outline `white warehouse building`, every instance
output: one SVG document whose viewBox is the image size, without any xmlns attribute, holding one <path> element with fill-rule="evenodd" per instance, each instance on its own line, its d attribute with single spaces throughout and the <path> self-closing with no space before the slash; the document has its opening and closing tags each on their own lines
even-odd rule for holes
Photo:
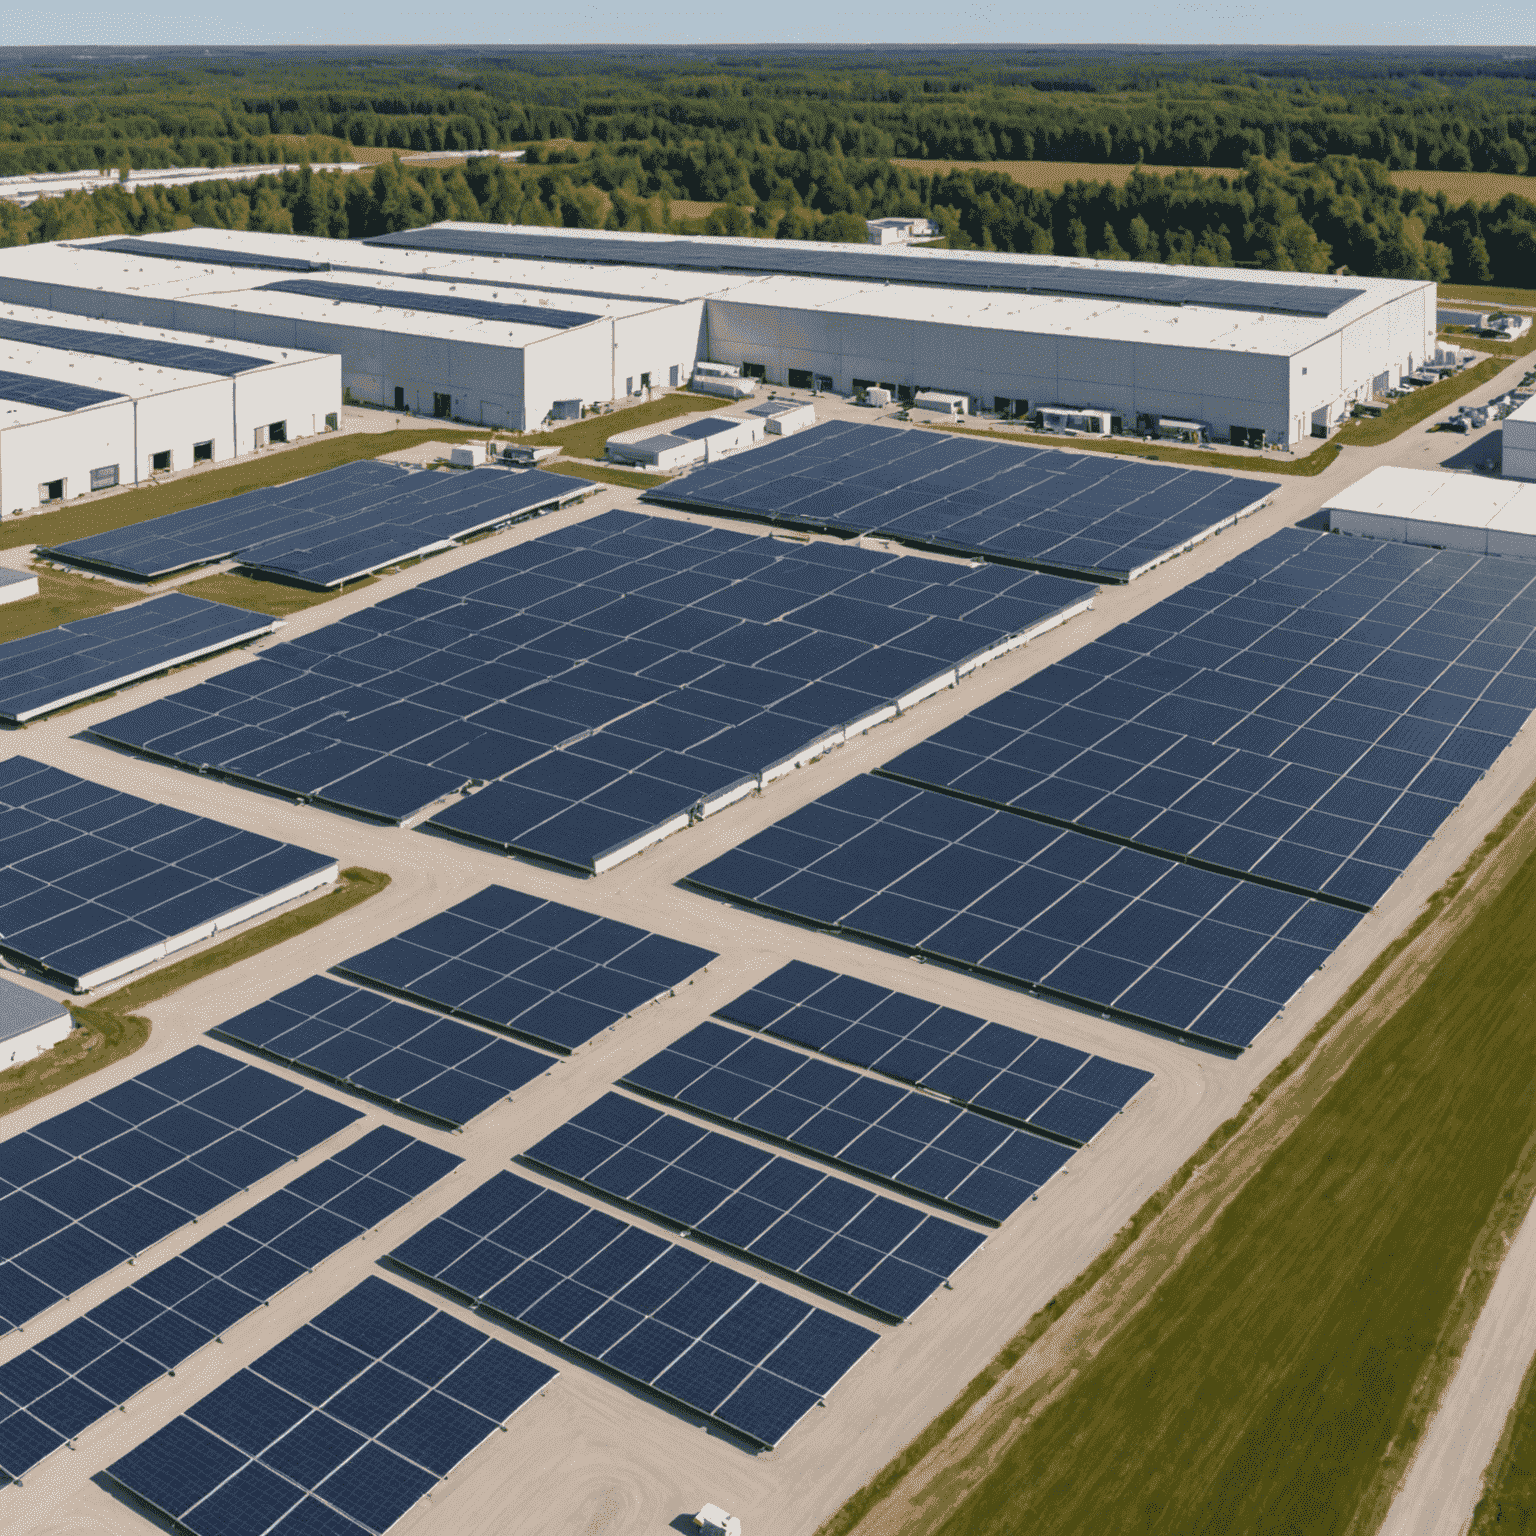
<svg viewBox="0 0 1536 1536">
<path fill-rule="evenodd" d="M 0 512 L 9 515 L 47 503 L 250 452 L 266 442 L 295 440 L 337 426 L 341 392 L 339 359 L 292 348 L 237 346 L 226 340 L 68 315 L 0 302 Z"/>
<path fill-rule="evenodd" d="M 973 407 L 1017 416 L 1057 407 L 1115 431 L 1187 429 L 1221 440 L 1288 445 L 1335 427 L 1354 403 L 1395 384 L 1435 352 L 1436 292 L 1433 282 L 1185 267 L 943 250 L 443 223 L 361 243 L 203 229 L 0 251 L 0 300 L 206 332 L 238 340 L 338 352 L 353 397 L 388 407 L 527 431 L 585 406 L 687 381 L 695 362 L 726 364 L 770 383 L 848 393 L 879 385 L 906 399 L 924 390 L 964 397 Z"/>
</svg>

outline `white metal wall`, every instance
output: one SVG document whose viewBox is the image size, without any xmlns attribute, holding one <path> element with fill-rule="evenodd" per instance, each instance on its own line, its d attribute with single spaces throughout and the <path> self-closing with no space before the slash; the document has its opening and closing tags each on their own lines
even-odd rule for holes
<svg viewBox="0 0 1536 1536">
<path fill-rule="evenodd" d="M 22 423 L 0 431 L 0 511 L 7 515 L 32 509 L 40 504 L 39 485 L 64 478 L 67 498 L 89 491 L 91 470 L 101 467 L 118 465 L 120 483 L 133 483 L 135 459 L 134 401 L 122 398 L 33 423 Z"/>
</svg>

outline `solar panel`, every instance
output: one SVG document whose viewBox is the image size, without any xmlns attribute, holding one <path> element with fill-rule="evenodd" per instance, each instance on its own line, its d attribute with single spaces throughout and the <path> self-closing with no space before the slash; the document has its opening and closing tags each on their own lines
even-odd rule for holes
<svg viewBox="0 0 1536 1536">
<path fill-rule="evenodd" d="M 1070 1159 L 1075 1149 L 914 1090 L 900 1087 L 714 1023 L 701 1025 L 621 1078 L 622 1084 L 667 1102 L 681 1105 L 953 1210 L 997 1226 L 1029 1199 Z"/>
<path fill-rule="evenodd" d="M 735 1252 L 739 1252 L 895 1322 L 905 1320 L 983 1244 L 981 1234 L 775 1154 L 610 1092 L 528 1150 L 524 1159 Z"/>
<path fill-rule="evenodd" d="M 1235 1049 L 1248 1045 L 1360 920 L 1357 911 L 930 791 L 870 775 L 856 778 L 688 876 L 687 883 L 707 892 L 917 954 L 934 957 L 1103 1011 Z"/>
<path fill-rule="evenodd" d="M 1152 1074 L 1054 1041 L 795 960 L 717 1011 L 720 1018 L 937 1093 L 1000 1118 L 1080 1144 L 1090 1141 L 1151 1079 Z"/>
<path fill-rule="evenodd" d="M 204 1047 L 196 1046 L 0 1144 L 0 1331 L 21 1326 L 42 1311 L 356 1120 L 361 1112 Z"/>
<path fill-rule="evenodd" d="M 210 1033 L 386 1102 L 457 1128 L 551 1068 L 552 1058 L 462 1024 L 344 984 L 329 977 L 314 976 L 218 1026 Z"/>
<path fill-rule="evenodd" d="M 318 1536 L 381 1536 L 425 1493 L 557 1376 L 557 1371 L 375 1277 L 370 1277 L 301 1328 L 106 1469 L 120 1486 L 195 1536 L 273 1531 Z"/>
<path fill-rule="evenodd" d="M 114 612 L 73 621 L 24 638 L 0 644 L 0 718 L 18 724 L 151 675 L 273 632 L 280 622 L 268 616 L 179 593 L 172 593 Z"/>
<path fill-rule="evenodd" d="M 129 237 L 117 238 L 79 244 L 74 249 L 149 258 L 195 262 L 199 264 L 301 271 L 329 271 L 329 264 L 300 257 L 286 256 L 229 247 L 195 245 L 189 243 Z"/>
<path fill-rule="evenodd" d="M 270 366 L 272 360 L 163 338 L 89 330 L 76 326 L 52 325 L 0 317 L 0 338 L 33 346 L 115 358 L 159 368 L 171 368 L 231 378 L 248 370 Z"/>
<path fill-rule="evenodd" d="M 390 1253 L 392 1263 L 436 1283 L 635 1384 L 661 1395 L 763 1446 L 776 1445 L 876 1342 L 877 1334 L 565 1195 L 502 1171 Z"/>
<path fill-rule="evenodd" d="M 434 917 L 335 967 L 340 974 L 569 1053 L 627 1014 L 673 989 L 717 957 L 713 951 L 493 884 Z"/>
<path fill-rule="evenodd" d="M 434 1183 L 463 1160 L 382 1126 L 366 1134 L 339 1156 L 321 1163 L 176 1257 L 163 1264 L 0 1367 L 0 1476 L 20 1479 L 53 1449 L 181 1363 L 230 1326 L 270 1301 L 283 1288 L 412 1198 L 428 1173 Z M 360 1222 L 357 1213 L 366 1204 L 371 1219 Z"/>
<path fill-rule="evenodd" d="M 0 765 L 0 950 L 81 990 L 161 958 L 179 940 L 204 936 L 336 877 L 332 858 L 101 786 L 19 755 Z"/>
<path fill-rule="evenodd" d="M 874 282 L 985 289 L 1179 305 L 1193 305 L 1327 317 L 1366 291 L 1328 281 L 1296 284 L 1203 275 L 1189 268 L 1144 271 L 1114 263 L 1066 264 L 1038 258 L 915 250 L 867 250 L 835 244 L 700 237 L 616 236 L 502 226 L 467 228 L 431 226 L 373 237 L 368 244 L 479 255 L 653 266 L 687 270 L 780 272 Z"/>
<path fill-rule="evenodd" d="M 264 488 L 59 545 L 45 552 L 67 561 L 142 580 L 155 580 L 214 560 L 235 559 L 254 570 L 319 588 L 336 586 L 402 560 L 444 549 L 471 535 L 528 517 L 591 491 L 590 483 L 545 471 L 485 468 L 462 473 L 431 473 L 407 466 L 358 461 L 278 486 Z"/>
<path fill-rule="evenodd" d="M 129 398 L 119 393 L 8 370 L 0 369 L 0 399 L 63 413 L 67 413 L 113 400 L 125 400 Z"/>
<path fill-rule="evenodd" d="M 325 300 L 399 310 L 448 315 L 507 324 L 526 324 L 561 330 L 574 328 L 601 319 L 601 315 L 560 309 L 540 304 L 520 304 L 429 292 L 391 289 L 373 285 L 308 279 L 290 279 L 264 285 L 261 291 L 285 293 Z"/>
<path fill-rule="evenodd" d="M 1031 818 L 1078 827 L 1219 871 L 1263 880 L 1302 894 L 1323 894 L 1364 912 L 1377 902 L 1528 720 L 1536 701 L 1536 567 L 1520 561 L 1347 538 L 1287 529 L 884 765 L 881 774 L 957 794 Z"/>
<path fill-rule="evenodd" d="M 105 739 L 168 759 L 391 820 L 406 820 L 476 779 L 488 785 L 433 815 L 434 827 L 590 874 L 604 869 L 951 682 L 974 665 L 1089 606 L 1093 589 L 1077 581 L 825 544 L 807 546 L 669 519 L 615 511 L 506 550 L 265 652 L 260 661 L 95 728 Z"/>
<path fill-rule="evenodd" d="M 647 501 L 832 533 L 878 533 L 918 547 L 1124 582 L 1251 512 L 1278 488 L 1278 483 L 1209 471 L 1155 466 L 1136 460 L 843 422 L 830 422 L 708 467 L 646 494 Z"/>
</svg>

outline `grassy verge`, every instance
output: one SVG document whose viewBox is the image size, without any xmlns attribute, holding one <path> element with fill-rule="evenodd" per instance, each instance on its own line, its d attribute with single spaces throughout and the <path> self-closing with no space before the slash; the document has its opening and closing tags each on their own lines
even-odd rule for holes
<svg viewBox="0 0 1536 1536">
<path fill-rule="evenodd" d="M 665 483 L 670 477 L 600 465 L 580 463 L 562 459 L 540 466 L 551 472 L 632 489 L 644 490 Z"/>
<path fill-rule="evenodd" d="M 1441 326 L 1438 333 L 1439 339 L 1456 345 L 1502 358 L 1512 358 L 1526 355 L 1536 348 L 1536 327 L 1520 340 L 1509 342 L 1481 336 L 1465 327 Z"/>
<path fill-rule="evenodd" d="M 1496 287 L 1485 287 L 1470 285 L 1441 284 L 1438 288 L 1438 298 L 1461 302 L 1471 302 L 1479 308 L 1504 304 L 1536 308 L 1536 288 Z M 1529 189 L 1520 195 L 1530 196 Z"/>
<path fill-rule="evenodd" d="M 135 1012 L 191 983 L 309 931 L 381 892 L 391 883 L 388 874 L 351 866 L 342 872 L 337 884 L 323 895 L 132 982 L 92 1004 L 71 1007 L 76 1027 L 68 1038 L 50 1051 L 0 1074 L 0 1115 L 92 1074 L 134 1053 L 150 1038 L 150 1020 Z"/>
<path fill-rule="evenodd" d="M 1482 1492 L 1474 1512 L 1467 1536 L 1494 1536 L 1500 1529 L 1524 1533 L 1536 1528 L 1536 1361 L 1526 1374 L 1498 1444 L 1484 1475 Z"/>
<path fill-rule="evenodd" d="M 1336 1076 L 1323 1075 L 1315 1105 L 1281 1127 L 1290 1130 L 1197 1236 L 1167 1256 L 1159 1280 L 1101 1348 L 1063 1358 L 1055 1395 L 1003 1416 L 994 1409 L 985 1448 L 923 1493 L 925 1532 L 1373 1530 L 1395 1479 L 1407 1462 L 1536 1185 L 1536 1059 L 1519 1044 L 1536 991 L 1536 960 L 1519 944 L 1536 904 L 1536 862 L 1524 833 L 1507 882 L 1463 895 L 1470 877 L 1536 805 L 1534 788 L 1250 1101 L 1142 1210 L 1102 1258 L 1041 1313 L 952 1408 L 824 1529 L 852 1530 L 1060 1315 L 1110 1269 L 1198 1171 L 1219 1179 L 1210 1158 L 1356 1005 L 1368 1038 Z M 1387 969 L 1424 956 L 1423 983 L 1388 1001 Z M 1438 951 L 1426 930 L 1441 918 L 1446 940 Z"/>
<path fill-rule="evenodd" d="M 556 445 L 573 459 L 596 459 L 602 456 L 608 438 L 615 433 L 666 421 L 682 415 L 723 408 L 734 403 L 723 398 L 680 390 L 614 412 L 589 417 L 580 422 L 545 433 L 513 435 L 521 441 L 539 446 Z"/>
<path fill-rule="evenodd" d="M 314 590 L 251 574 L 224 572 L 185 583 L 178 589 L 199 598 L 254 610 L 276 617 L 285 617 L 341 596 L 343 590 Z M 345 590 L 349 594 L 376 583 L 376 577 L 366 577 L 348 584 Z"/>
<path fill-rule="evenodd" d="M 1508 364 L 1496 358 L 1490 358 L 1459 374 L 1449 376 L 1434 384 L 1417 389 L 1397 400 L 1377 418 L 1354 420 L 1340 432 L 1345 446 L 1376 446 L 1392 440 L 1403 432 L 1448 408 L 1453 402 L 1496 377 Z"/>
<path fill-rule="evenodd" d="M 166 483 L 70 504 L 55 510 L 7 520 L 0 528 L 0 548 L 34 545 L 47 547 L 124 527 L 138 522 L 295 479 L 432 440 L 462 441 L 486 436 L 485 432 L 449 431 L 440 428 L 406 429 L 384 433 L 350 433 L 323 437 L 315 441 Z"/>
<path fill-rule="evenodd" d="M 75 574 L 38 570 L 39 592 L 37 598 L 25 599 L 0 607 L 0 643 L 23 638 L 66 623 L 95 616 L 142 599 L 147 595 L 108 581 Z"/>
</svg>

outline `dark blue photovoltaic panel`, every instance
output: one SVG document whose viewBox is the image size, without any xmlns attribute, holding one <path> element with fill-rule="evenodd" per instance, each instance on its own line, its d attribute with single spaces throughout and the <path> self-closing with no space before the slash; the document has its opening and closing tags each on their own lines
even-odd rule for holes
<svg viewBox="0 0 1536 1536">
<path fill-rule="evenodd" d="M 391 1262 L 437 1283 L 619 1375 L 672 1399 L 763 1445 L 774 1446 L 876 1342 L 877 1334 L 565 1195 L 502 1171 L 390 1253 Z"/>
<path fill-rule="evenodd" d="M 269 616 L 179 593 L 170 593 L 130 607 L 66 623 L 47 631 L 0 644 L 0 719 L 19 723 L 152 674 L 272 632 L 279 622 Z"/>
<path fill-rule="evenodd" d="M 719 1119 L 995 1225 L 999 1225 L 1071 1159 L 1073 1149 L 918 1091 L 899 1087 L 711 1022 L 701 1025 L 621 1078 L 622 1084 Z"/>
<path fill-rule="evenodd" d="M 1152 1073 L 857 979 L 795 961 L 715 1012 L 723 1019 L 922 1087 L 1025 1126 L 1085 1144 L 1151 1080 Z"/>
<path fill-rule="evenodd" d="M 270 366 L 274 360 L 159 338 L 88 329 L 78 326 L 53 325 L 0 317 L 0 338 L 33 346 L 115 358 L 159 368 L 171 368 L 229 378 L 249 370 Z"/>
<path fill-rule="evenodd" d="M 524 1158 L 699 1236 L 787 1272 L 896 1321 L 905 1320 L 983 1244 L 982 1235 L 841 1179 L 610 1092 L 531 1148 Z"/>
<path fill-rule="evenodd" d="M 118 1484 L 196 1536 L 289 1532 L 296 1536 L 380 1536 L 470 1452 L 553 1380 L 558 1372 L 376 1277 L 369 1277 L 305 1326 L 236 1374 L 106 1470 Z"/>
<path fill-rule="evenodd" d="M 880 773 L 1058 824 L 1076 826 L 1207 867 L 1337 899 L 1363 912 L 1379 900 L 1528 720 L 1536 701 L 1536 564 L 1288 528 L 889 762 Z"/>
<path fill-rule="evenodd" d="M 0 1396 L 10 1404 L 0 1411 L 0 1476 L 21 1478 L 52 1449 L 180 1363 L 388 1213 L 407 1204 L 427 1173 L 433 1183 L 463 1160 L 382 1126 L 247 1211 L 0 1368 Z M 68 1426 L 58 1417 L 67 1395 L 57 1391 L 70 1383 L 76 1419 Z M 94 1410 L 90 1418 L 78 1417 L 86 1406 Z"/>
<path fill-rule="evenodd" d="M 1277 482 L 1092 454 L 843 422 L 829 422 L 692 472 L 686 478 L 646 493 L 645 500 L 836 533 L 879 533 L 919 547 L 1123 581 L 1251 510 L 1279 488 Z"/>
<path fill-rule="evenodd" d="M 56 1302 L 355 1121 L 361 1112 L 207 1048 L 198 1045 L 0 1144 L 0 1333 L 20 1326 Z"/>
<path fill-rule="evenodd" d="M 285 1063 L 457 1127 L 550 1069 L 553 1059 L 510 1041 L 489 1037 L 470 1026 L 344 984 L 327 976 L 314 976 L 211 1030 L 217 1038 L 252 1047 Z"/>
<path fill-rule="evenodd" d="M 1232 1048 L 1246 1047 L 1360 921 L 1357 911 L 930 791 L 867 774 L 856 778 L 688 876 L 687 883 L 715 895 L 976 969 L 982 973 Z"/>
<path fill-rule="evenodd" d="M 366 243 L 465 254 L 695 269 L 796 273 L 879 283 L 916 284 L 1259 311 L 1327 317 L 1365 291 L 1328 278 L 1292 283 L 1203 272 L 1191 266 L 1144 271 L 1114 262 L 1069 265 L 1037 257 L 999 256 L 908 247 L 881 250 L 842 244 L 694 236 L 670 238 L 501 226 L 456 227 L 436 225 L 373 237 Z"/>
<path fill-rule="evenodd" d="M 230 247 L 197 245 L 173 239 L 160 240 L 136 237 L 117 237 L 111 239 L 83 242 L 72 249 L 151 258 L 188 261 L 200 264 L 302 271 L 329 270 L 329 264 L 300 257 L 264 253 Z"/>
<path fill-rule="evenodd" d="M 569 1053 L 635 1009 L 665 994 L 717 957 L 714 952 L 494 884 L 410 930 L 336 966 L 339 973 Z"/>
<path fill-rule="evenodd" d="M 261 489 L 57 546 L 47 552 L 69 561 L 149 581 L 211 561 L 236 558 L 250 568 L 317 587 L 331 587 L 415 555 L 441 549 L 473 533 L 525 518 L 592 489 L 589 483 L 539 470 L 515 471 L 489 467 L 464 473 L 435 473 L 369 460 L 348 464 L 286 484 Z"/>
<path fill-rule="evenodd" d="M 164 943 L 305 881 L 318 881 L 335 859 L 102 786 L 19 755 L 0 765 L 0 950 L 83 989 L 108 968 L 141 954 L 143 965 L 161 957 Z"/>
<path fill-rule="evenodd" d="M 118 392 L 102 390 L 65 381 L 42 378 L 35 375 L 0 369 L 0 399 L 65 413 L 127 397 Z"/>
<path fill-rule="evenodd" d="M 398 822 L 478 779 L 489 785 L 435 815 L 432 825 L 591 874 L 602 860 L 753 788 L 763 773 L 863 722 L 886 717 L 900 700 L 953 676 L 956 667 L 1087 603 L 1093 588 L 1061 577 L 986 569 L 830 544 L 803 545 L 642 514 L 611 512 L 508 549 L 266 652 L 259 661 L 96 727 L 112 743 Z"/>
<path fill-rule="evenodd" d="M 602 319 L 601 315 L 554 308 L 546 305 L 513 303 L 424 291 L 386 288 L 376 283 L 329 281 L 321 279 L 287 279 L 263 285 L 261 291 L 284 293 L 341 303 L 354 303 L 370 307 L 440 314 L 509 324 L 524 324 L 559 330 L 571 329 Z"/>
</svg>

